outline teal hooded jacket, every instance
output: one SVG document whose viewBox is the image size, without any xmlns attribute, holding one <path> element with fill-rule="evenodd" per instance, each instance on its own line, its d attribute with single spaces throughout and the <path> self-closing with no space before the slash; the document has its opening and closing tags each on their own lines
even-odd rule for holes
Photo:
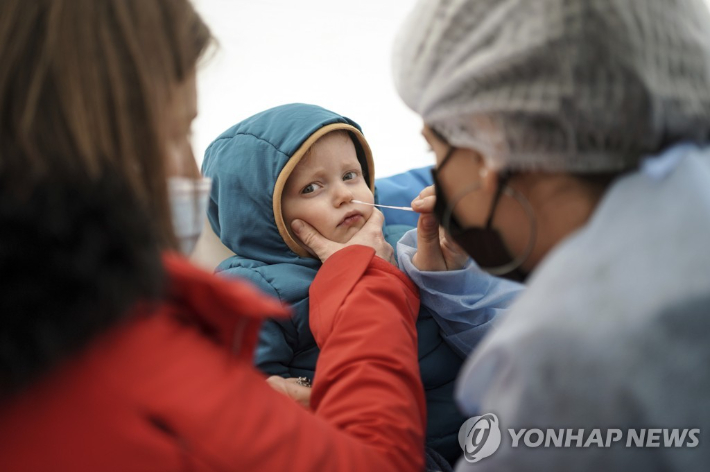
<svg viewBox="0 0 710 472">
<path fill-rule="evenodd" d="M 374 169 L 371 153 L 358 125 L 350 119 L 313 105 L 291 104 L 270 109 L 249 118 L 230 128 L 215 139 L 207 149 L 202 168 L 203 174 L 214 181 L 207 215 L 212 228 L 223 243 L 236 254 L 221 263 L 215 271 L 224 275 L 246 278 L 266 292 L 292 307 L 293 315 L 290 320 L 266 322 L 262 329 L 255 357 L 256 366 L 267 374 L 288 377 L 314 377 L 319 350 L 309 328 L 309 288 L 321 264 L 301 249 L 287 231 L 280 210 L 281 191 L 288 176 L 287 162 L 294 160 L 298 161 L 319 137 L 335 129 L 346 129 L 353 140 L 365 179 L 374 191 Z M 420 365 L 428 406 L 427 444 L 452 463 L 461 454 L 456 434 L 465 419 L 458 412 L 453 399 L 454 381 L 463 361 L 444 341 L 428 308 L 422 306 L 417 323 Z M 393 247 L 409 226 L 385 224 L 383 230 L 388 241 Z"/>
</svg>

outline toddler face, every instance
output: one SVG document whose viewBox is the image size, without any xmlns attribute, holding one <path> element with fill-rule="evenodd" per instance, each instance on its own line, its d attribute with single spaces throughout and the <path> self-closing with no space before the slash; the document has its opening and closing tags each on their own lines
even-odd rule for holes
<svg viewBox="0 0 710 472">
<path fill-rule="evenodd" d="M 342 243 L 346 242 L 361 229 L 373 211 L 371 206 L 351 203 L 353 199 L 373 204 L 374 198 L 363 175 L 353 142 L 346 133 L 331 132 L 319 139 L 293 170 L 285 185 L 282 198 L 282 211 L 286 226 L 290 229 L 293 219 L 301 219 L 312 226 L 328 239 Z"/>
</svg>

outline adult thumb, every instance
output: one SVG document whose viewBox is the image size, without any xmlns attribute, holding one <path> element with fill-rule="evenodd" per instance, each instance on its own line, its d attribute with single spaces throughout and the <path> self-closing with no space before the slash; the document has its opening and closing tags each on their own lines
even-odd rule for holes
<svg viewBox="0 0 710 472">
<path fill-rule="evenodd" d="M 418 225 L 418 236 L 419 238 L 418 243 L 430 244 L 429 243 L 439 245 L 439 225 L 435 216 L 430 213 L 425 214 L 420 214 Z"/>
<path fill-rule="evenodd" d="M 363 229 L 366 227 L 370 228 L 374 228 L 381 229 L 384 223 L 384 216 L 382 212 L 375 208 L 374 208 L 372 213 L 369 219 L 368 219 L 363 227 Z"/>
<path fill-rule="evenodd" d="M 414 264 L 419 270 L 426 271 L 435 271 L 446 270 L 446 267 L 440 243 L 439 234 L 439 226 L 435 216 L 430 213 L 420 214 L 417 230 L 417 251 L 412 260 Z"/>
<path fill-rule="evenodd" d="M 318 257 L 324 261 L 323 257 L 327 241 L 317 230 L 307 223 L 298 219 L 294 219 L 291 224 L 291 227 L 293 231 L 303 244 L 313 252 Z"/>
</svg>

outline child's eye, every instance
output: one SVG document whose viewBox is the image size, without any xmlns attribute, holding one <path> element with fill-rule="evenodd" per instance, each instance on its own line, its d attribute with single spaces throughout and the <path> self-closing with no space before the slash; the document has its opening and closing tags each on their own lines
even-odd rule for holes
<svg viewBox="0 0 710 472">
<path fill-rule="evenodd" d="M 315 192 L 320 186 L 319 184 L 315 183 L 311 183 L 302 189 L 301 194 L 307 194 Z"/>
<path fill-rule="evenodd" d="M 358 175 L 357 172 L 353 171 L 349 171 L 343 175 L 343 179 L 344 181 L 351 180 L 355 179 Z"/>
</svg>

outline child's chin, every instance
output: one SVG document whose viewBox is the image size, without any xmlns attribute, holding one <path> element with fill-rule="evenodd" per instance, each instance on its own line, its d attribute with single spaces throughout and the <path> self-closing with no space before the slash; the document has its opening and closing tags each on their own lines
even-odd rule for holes
<svg viewBox="0 0 710 472">
<path fill-rule="evenodd" d="M 347 231 L 332 235 L 329 239 L 335 242 L 339 243 L 344 244 L 350 241 L 352 237 L 356 235 L 365 224 L 358 224 L 358 225 L 347 228 Z"/>
<path fill-rule="evenodd" d="M 361 223 L 359 223 L 350 227 L 346 235 L 346 240 L 348 240 L 354 236 L 361 230 L 365 223 L 364 221 Z"/>
</svg>

